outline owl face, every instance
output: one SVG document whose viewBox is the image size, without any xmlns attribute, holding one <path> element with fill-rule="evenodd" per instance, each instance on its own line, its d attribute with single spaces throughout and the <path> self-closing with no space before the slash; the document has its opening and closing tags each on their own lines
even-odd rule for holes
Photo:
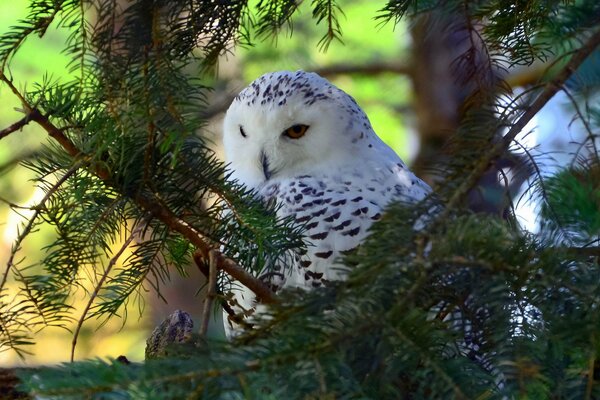
<svg viewBox="0 0 600 400">
<path fill-rule="evenodd" d="M 351 97 L 316 74 L 301 71 L 293 72 L 282 71 L 266 74 L 254 81 L 237 96 L 226 113 L 224 124 L 224 144 L 226 159 L 233 171 L 232 177 L 254 189 L 270 180 L 287 178 L 342 168 L 346 164 L 355 163 L 358 156 L 363 159 L 368 158 L 369 150 L 381 145 L 366 116 Z"/>
</svg>

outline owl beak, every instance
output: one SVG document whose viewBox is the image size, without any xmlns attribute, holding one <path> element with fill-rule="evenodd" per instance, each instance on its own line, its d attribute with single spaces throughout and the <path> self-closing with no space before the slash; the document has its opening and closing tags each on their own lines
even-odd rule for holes
<svg viewBox="0 0 600 400">
<path fill-rule="evenodd" d="M 272 173 L 269 169 L 269 162 L 267 157 L 264 151 L 262 152 L 261 153 L 261 162 L 264 175 L 266 180 L 269 180 L 272 174 Z"/>
</svg>

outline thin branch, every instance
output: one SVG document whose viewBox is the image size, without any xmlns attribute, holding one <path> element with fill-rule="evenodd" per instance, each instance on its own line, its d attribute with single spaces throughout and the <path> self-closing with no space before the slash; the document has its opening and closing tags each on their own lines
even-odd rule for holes
<svg viewBox="0 0 600 400">
<path fill-rule="evenodd" d="M 579 106 L 576 100 L 570 92 L 569 90 L 565 89 L 564 92 L 569 99 L 577 115 L 581 121 L 583 125 L 587 135 L 587 140 L 583 140 L 581 144 L 578 148 L 575 154 L 571 163 L 571 168 L 573 168 L 575 161 L 582 149 L 585 145 L 588 140 L 593 150 L 592 153 L 595 157 L 596 164 L 600 164 L 599 152 L 595 142 L 595 136 L 588 120 L 581 111 Z"/>
<path fill-rule="evenodd" d="M 404 64 L 399 61 L 395 62 L 378 62 L 352 65 L 342 64 L 336 64 L 314 68 L 308 68 L 306 69 L 313 72 L 323 77 L 330 78 L 339 75 L 352 75 L 354 74 L 374 76 L 388 73 L 402 75 L 411 76 L 413 72 L 410 66 Z M 204 109 L 201 113 L 202 118 L 206 120 L 213 118 L 227 110 L 235 98 L 237 94 L 233 87 L 229 90 L 225 89 L 225 93 L 219 94 L 216 99 L 212 100 L 210 105 Z"/>
<path fill-rule="evenodd" d="M 214 299 L 216 295 L 217 271 L 216 252 L 217 251 L 213 250 L 209 252 L 209 262 L 208 285 L 208 291 L 204 303 L 202 319 L 200 330 L 200 335 L 205 336 L 207 332 Z"/>
<path fill-rule="evenodd" d="M 592 352 L 588 360 L 588 367 L 586 373 L 587 377 L 586 382 L 586 386 L 584 399 L 588 400 L 593 398 L 592 393 L 593 391 L 595 378 L 594 377 L 596 366 L 596 361 L 595 352 Z"/>
<path fill-rule="evenodd" d="M 31 121 L 30 115 L 26 115 L 25 117 L 14 123 L 8 127 L 0 131 L 0 140 L 6 137 L 12 133 L 16 131 L 20 130 Z"/>
<path fill-rule="evenodd" d="M 546 84 L 544 89 L 528 107 L 518 120 L 514 123 L 504 137 L 493 146 L 480 160 L 470 174 L 465 178 L 463 182 L 455 191 L 447 203 L 445 211 L 440 215 L 439 220 L 444 219 L 451 211 L 455 207 L 462 202 L 464 197 L 476 184 L 481 176 L 495 159 L 501 156 L 508 149 L 515 138 L 530 121 L 548 102 L 556 93 L 562 89 L 562 86 L 566 81 L 577 69 L 583 62 L 600 44 L 600 31 L 598 31 L 576 52 L 567 64 L 551 81 Z"/>
<path fill-rule="evenodd" d="M 0 197 L 0 202 L 5 204 L 9 206 L 10 208 L 30 211 L 34 211 L 39 208 L 36 204 L 36 206 L 22 206 L 8 200 L 2 197 Z"/>
<path fill-rule="evenodd" d="M 12 81 L 9 77 L 4 74 L 4 66 L 0 71 L 0 81 L 4 81 L 11 91 L 19 100 L 25 109 L 26 112 L 28 113 L 32 111 L 32 108 L 21 93 L 20 92 L 14 85 Z"/>
<path fill-rule="evenodd" d="M 118 260 L 123 253 L 129 246 L 133 240 L 137 237 L 142 229 L 142 225 L 134 228 L 128 238 L 110 260 L 107 267 L 89 299 L 78 321 L 73 337 L 71 348 L 71 352 L 70 361 L 73 362 L 78 337 L 82 326 L 93 303 L 97 297 L 99 292 L 103 286 L 110 273 Z"/>
<path fill-rule="evenodd" d="M 4 273 L 0 282 L 0 293 L 4 288 L 10 271 L 14 265 L 14 258 L 21 247 L 21 243 L 33 228 L 35 220 L 36 220 L 48 199 L 81 167 L 83 163 L 79 162 L 72 166 L 48 191 L 38 204 L 33 208 L 34 212 L 22 231 L 17 238 L 11 251 Z"/>
</svg>

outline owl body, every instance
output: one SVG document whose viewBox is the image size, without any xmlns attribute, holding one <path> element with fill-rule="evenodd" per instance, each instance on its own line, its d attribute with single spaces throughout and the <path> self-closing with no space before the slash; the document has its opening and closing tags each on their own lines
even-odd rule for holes
<svg viewBox="0 0 600 400">
<path fill-rule="evenodd" d="M 259 277 L 276 290 L 285 286 L 311 288 L 320 286 L 328 281 L 342 279 L 346 273 L 337 262 L 341 253 L 355 248 L 361 243 L 372 223 L 380 218 L 386 206 L 392 201 L 417 202 L 428 196 L 430 188 L 410 171 L 396 154 L 375 134 L 366 115 L 350 96 L 314 73 L 281 71 L 264 75 L 253 82 L 237 96 L 227 112 L 224 123 L 224 145 L 226 157 L 232 171 L 232 178 L 255 190 L 263 200 L 277 202 L 279 216 L 292 218 L 305 229 L 306 254 L 293 254 L 294 263 L 289 270 L 273 270 Z M 255 307 L 253 294 L 243 291 L 236 296 L 235 306 L 246 314 Z"/>
</svg>

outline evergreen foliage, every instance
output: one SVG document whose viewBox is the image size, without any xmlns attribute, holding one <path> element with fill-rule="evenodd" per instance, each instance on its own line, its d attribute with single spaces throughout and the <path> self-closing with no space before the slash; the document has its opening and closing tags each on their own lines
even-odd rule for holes
<svg viewBox="0 0 600 400">
<path fill-rule="evenodd" d="M 440 15 L 458 15 L 448 30 L 466 32 L 465 53 L 454 62 L 465 83 L 477 87 L 464 112 L 464 122 L 453 138 L 452 157 L 435 197 L 417 205 L 394 204 L 374 227 L 364 245 L 345 257 L 350 279 L 312 292 L 283 291 L 251 330 L 229 343 L 199 339 L 180 346 L 167 358 L 134 365 L 92 360 L 45 368 L 21 375 L 27 391 L 48 398 L 175 398 L 597 398 L 600 392 L 594 372 L 599 344 L 600 176 L 598 82 L 593 73 L 571 76 L 590 54 L 600 52 L 600 7 L 595 0 L 510 2 L 505 0 L 432 2 L 414 0 L 381 2 L 381 21 L 415 20 L 426 14 L 433 24 Z M 25 355 L 36 331 L 47 326 L 64 326 L 67 321 L 122 316 L 126 302 L 138 301 L 146 285 L 158 290 L 174 268 L 183 273 L 197 248 L 206 258 L 211 249 L 222 251 L 222 264 L 241 266 L 256 274 L 275 265 L 287 265 L 289 250 L 302 248 L 302 228 L 275 217 L 274 207 L 257 202 L 246 189 L 228 179 L 228 170 L 195 132 L 202 127 L 201 110 L 207 107 L 205 78 L 218 57 L 231 46 L 278 34 L 292 19 L 299 2 L 286 0 L 262 1 L 251 7 L 244 1 L 137 0 L 123 3 L 112 0 L 33 0 L 29 15 L 0 38 L 0 81 L 21 99 L 25 116 L 20 126 L 34 121 L 48 131 L 48 144 L 23 164 L 34 171 L 45 194 L 17 239 L 0 282 L 0 351 L 11 350 Z M 556 175 L 531 177 L 530 194 L 541 201 L 539 234 L 524 232 L 512 216 L 475 215 L 466 209 L 464 198 L 497 158 L 520 145 L 514 138 L 560 88 L 569 88 L 575 112 L 588 131 L 577 154 Z M 29 36 L 43 35 L 51 24 L 71 31 L 65 50 L 72 58 L 73 81 L 59 82 L 48 78 L 24 94 L 11 83 L 10 60 Z M 539 84 L 518 97 L 497 76 L 497 71 L 550 58 L 558 63 Z M 19 257 L 22 244 L 42 223 L 54 226 L 55 238 L 38 265 Z M 341 37 L 340 8 L 336 1 L 312 1 L 314 22 L 327 24 L 321 46 Z M 89 275 L 94 283 L 83 315 L 72 308 L 72 297 Z M 9 276 L 18 282 L 19 292 L 10 299 L 5 285 Z M 230 274 L 221 273 L 220 289 L 231 287 Z M 535 171 L 538 160 L 531 155 L 528 167 Z"/>
</svg>

